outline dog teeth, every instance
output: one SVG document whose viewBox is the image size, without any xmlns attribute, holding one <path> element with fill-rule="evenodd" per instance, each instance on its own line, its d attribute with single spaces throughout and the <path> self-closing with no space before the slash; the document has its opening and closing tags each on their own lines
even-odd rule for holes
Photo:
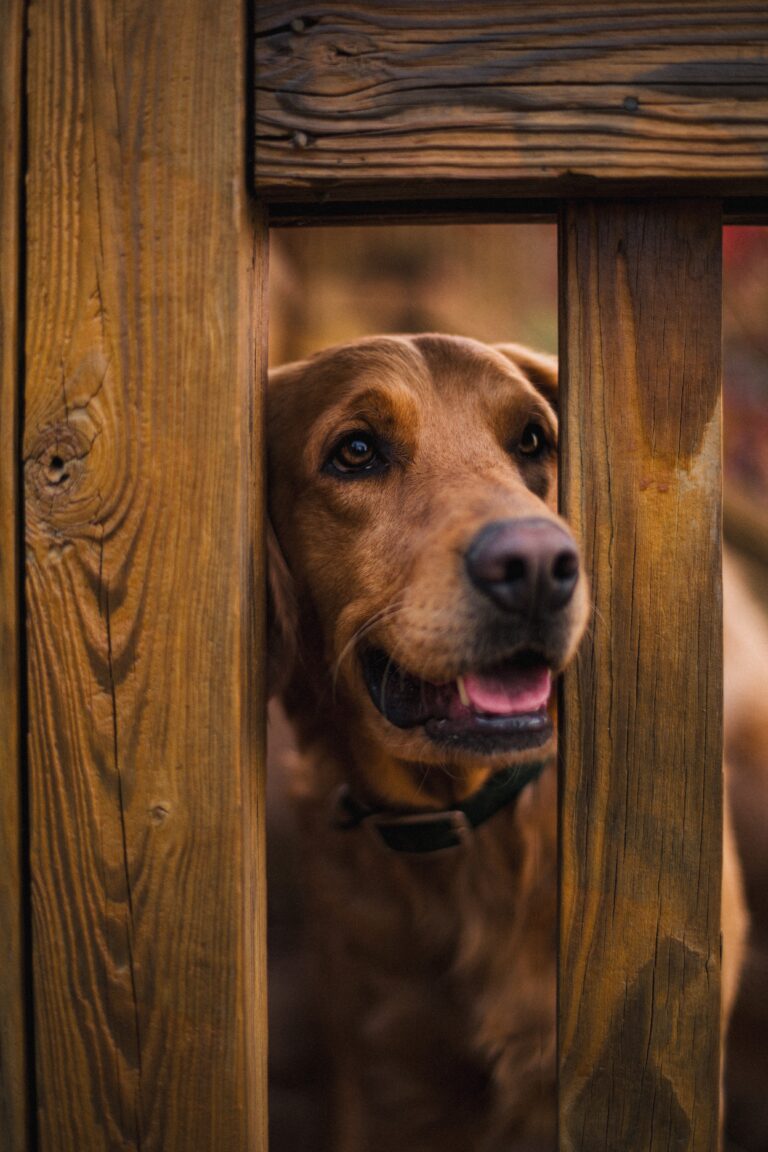
<svg viewBox="0 0 768 1152">
<path fill-rule="evenodd" d="M 458 676 L 456 682 L 459 697 L 461 702 L 464 707 L 469 708 L 471 707 L 470 699 L 467 692 L 463 676 Z"/>
</svg>

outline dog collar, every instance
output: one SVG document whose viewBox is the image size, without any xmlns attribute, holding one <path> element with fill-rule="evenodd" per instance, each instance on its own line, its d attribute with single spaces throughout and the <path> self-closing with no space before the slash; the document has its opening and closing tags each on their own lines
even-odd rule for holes
<svg viewBox="0 0 768 1152">
<path fill-rule="evenodd" d="M 464 802 L 450 809 L 423 813 L 399 813 L 384 809 L 378 810 L 366 806 L 355 800 L 346 786 L 342 786 L 336 797 L 333 822 L 335 827 L 342 830 L 350 830 L 367 823 L 374 828 L 386 846 L 394 851 L 410 853 L 428 853 L 457 847 L 467 842 L 473 830 L 515 799 L 525 787 L 539 776 L 547 761 L 542 761 L 519 767 L 506 769 L 492 776 L 480 790 Z"/>
</svg>

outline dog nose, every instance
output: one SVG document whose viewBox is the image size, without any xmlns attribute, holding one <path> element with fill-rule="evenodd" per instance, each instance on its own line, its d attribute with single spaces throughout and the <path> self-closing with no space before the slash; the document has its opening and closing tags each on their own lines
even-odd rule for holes
<svg viewBox="0 0 768 1152">
<path fill-rule="evenodd" d="M 579 577 L 579 556 L 574 542 L 565 529 L 544 517 L 499 521 L 487 525 L 475 536 L 466 553 L 466 567 L 473 584 L 503 610 L 523 614 L 558 610 L 566 606 L 571 599 Z"/>
</svg>

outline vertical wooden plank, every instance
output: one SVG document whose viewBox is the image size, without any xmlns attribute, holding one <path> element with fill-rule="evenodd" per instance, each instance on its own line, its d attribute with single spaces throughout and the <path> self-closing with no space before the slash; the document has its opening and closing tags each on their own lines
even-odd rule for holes
<svg viewBox="0 0 768 1152">
<path fill-rule="evenodd" d="M 594 627 L 563 690 L 559 1016 L 560 1074 L 560 1147 L 564 1150 L 715 1149 L 718 1136 L 721 842 L 722 838 L 722 704 L 720 548 L 720 209 L 713 202 L 647 202 L 569 204 L 562 221 L 563 510 L 581 538 L 593 585 Z"/>
<path fill-rule="evenodd" d="M 23 866 L 20 670 L 21 658 L 21 614 L 19 574 L 20 506 L 18 489 L 19 435 L 20 200 L 22 181 L 22 139 L 24 3 L 13 0 L 0 6 L 0 42 L 3 46 L 3 65 L 0 71 L 0 146 L 3 154 L 0 166 L 0 1152 L 24 1152 L 27 1148 L 28 1091 L 25 1022 L 26 985 L 24 937 L 25 901 Z"/>
<path fill-rule="evenodd" d="M 127 1149 L 161 1152 L 227 1152 L 265 1147 L 261 957 L 263 934 L 261 769 L 252 645 L 262 625 L 254 613 L 252 540 L 259 523 L 252 480 L 258 411 L 254 404 L 254 233 L 245 184 L 245 7 L 241 0 L 141 0 L 125 6 L 107 0 L 38 0 L 29 10 L 29 158 L 25 429 L 32 904 L 40 1152 Z"/>
</svg>

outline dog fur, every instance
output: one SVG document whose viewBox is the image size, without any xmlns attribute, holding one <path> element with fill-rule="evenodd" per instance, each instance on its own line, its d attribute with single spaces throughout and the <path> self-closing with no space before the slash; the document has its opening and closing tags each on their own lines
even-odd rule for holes
<svg viewBox="0 0 768 1152">
<path fill-rule="evenodd" d="M 534 643 L 556 675 L 573 656 L 588 619 L 590 595 L 582 572 L 568 600 L 535 628 L 488 599 L 467 577 L 467 554 L 485 525 L 533 519 L 558 533 L 569 531 L 556 513 L 556 361 L 514 345 L 492 347 L 452 336 L 370 337 L 272 372 L 268 394 L 271 626 L 271 677 L 299 743 L 286 774 L 297 817 L 309 935 L 305 946 L 322 1044 L 311 1058 L 327 1070 L 329 1143 L 316 1131 L 311 1147 L 343 1152 L 467 1152 L 544 1152 L 555 1140 L 556 788 L 554 725 L 534 745 L 438 743 L 420 727 L 396 727 L 372 703 L 358 654 L 371 644 L 425 683 L 442 685 Z M 440 810 L 466 800 L 500 768 L 545 760 L 544 770 L 515 800 L 474 831 L 471 847 L 415 857 L 388 851 L 368 826 L 344 831 L 334 824 L 333 797 L 345 785 L 359 804 L 395 812 Z M 726 836 L 724 1006 L 732 1003 L 746 926 L 738 868 L 730 835 Z M 361 429 L 377 433 L 382 469 L 348 472 L 343 437 Z M 523 450 L 532 426 L 547 443 L 540 453 Z"/>
</svg>

